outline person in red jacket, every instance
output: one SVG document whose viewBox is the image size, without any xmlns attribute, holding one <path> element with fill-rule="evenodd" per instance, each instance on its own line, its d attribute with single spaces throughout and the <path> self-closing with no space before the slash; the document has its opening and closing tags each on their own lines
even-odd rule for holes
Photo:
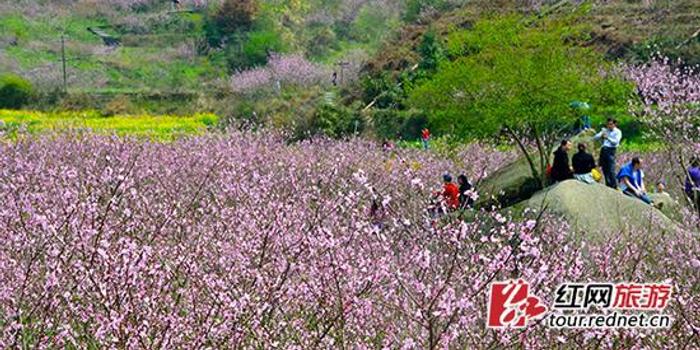
<svg viewBox="0 0 700 350">
<path fill-rule="evenodd" d="M 447 208 L 451 210 L 459 208 L 459 188 L 452 182 L 452 178 L 448 173 L 442 176 L 444 182 L 442 196 L 445 204 Z"/>
<path fill-rule="evenodd" d="M 426 128 L 424 128 L 421 132 L 421 138 L 424 150 L 429 148 L 429 143 L 431 136 L 430 131 Z"/>
</svg>

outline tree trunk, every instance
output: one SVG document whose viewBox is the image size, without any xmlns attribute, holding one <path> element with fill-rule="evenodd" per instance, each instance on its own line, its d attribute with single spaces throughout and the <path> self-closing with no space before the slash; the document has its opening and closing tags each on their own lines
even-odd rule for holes
<svg viewBox="0 0 700 350">
<path fill-rule="evenodd" d="M 532 157 L 525 146 L 521 141 L 517 134 L 510 128 L 506 126 L 506 131 L 511 137 L 518 145 L 521 151 L 526 158 L 531 170 L 532 175 L 539 183 L 541 188 L 544 188 L 544 184 L 542 180 L 544 174 L 540 177 L 540 173 L 535 165 L 534 161 Z"/>
<path fill-rule="evenodd" d="M 540 176 L 538 180 L 540 183 L 541 189 L 545 187 L 547 182 L 546 175 L 546 169 L 549 162 L 548 154 L 549 150 L 545 149 L 547 145 L 544 145 L 536 128 L 532 126 L 532 131 L 535 137 L 536 143 L 540 157 Z"/>
</svg>

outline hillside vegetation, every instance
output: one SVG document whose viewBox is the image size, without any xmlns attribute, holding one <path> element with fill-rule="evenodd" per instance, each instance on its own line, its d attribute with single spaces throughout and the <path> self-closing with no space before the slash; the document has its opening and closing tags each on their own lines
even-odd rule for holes
<svg viewBox="0 0 700 350">
<path fill-rule="evenodd" d="M 73 95 L 87 94 L 107 102 L 112 96 L 125 95 L 135 98 L 144 95 L 158 98 L 174 96 L 197 101 L 196 95 L 229 92 L 228 77 L 233 73 L 266 64 L 271 54 L 300 53 L 308 59 L 332 67 L 339 61 L 372 53 L 384 37 L 400 24 L 405 8 L 397 1 L 351 1 L 341 0 L 291 1 L 218 0 L 210 1 L 192 0 L 175 2 L 162 0 L 134 0 L 14 1 L 2 0 L 0 4 L 0 72 L 11 72 L 30 80 L 40 93 L 49 94 L 64 87 L 63 58 L 65 53 L 67 91 Z M 72 98 L 63 107 L 82 104 Z"/>
<path fill-rule="evenodd" d="M 490 121 L 514 109 L 520 115 L 534 111 L 515 97 L 528 96 L 539 83 L 551 90 L 534 97 L 554 101 L 548 114 L 565 114 L 570 119 L 576 115 L 564 105 L 574 99 L 589 100 L 595 123 L 612 114 L 623 120 L 623 130 L 632 142 L 641 141 L 640 126 L 625 112 L 632 89 L 613 71 L 619 62 L 645 63 L 658 54 L 692 65 L 700 58 L 700 3 L 693 1 L 614 1 L 416 0 L 407 1 L 325 0 L 182 0 L 177 4 L 163 0 L 136 0 L 0 1 L 0 71 L 15 81 L 24 80 L 32 86 L 23 103 L 3 106 L 8 109 L 21 105 L 35 109 L 96 110 L 104 114 L 171 114 L 216 113 L 224 126 L 271 126 L 285 130 L 296 140 L 317 134 L 339 137 L 364 132 L 379 138 L 415 139 L 425 125 L 441 134 L 473 139 L 475 130 L 487 130 L 465 122 L 464 117 L 487 116 Z M 497 90 L 480 105 L 464 104 L 477 96 L 468 95 L 495 81 L 516 93 L 502 100 Z M 523 70 L 523 64 L 537 58 L 537 53 L 559 52 L 559 70 Z M 541 79 L 522 85 L 519 71 Z M 594 83 L 600 69 L 612 75 Z M 540 56 L 539 67 L 551 63 L 551 57 Z M 65 47 L 65 87 L 62 61 Z M 499 67 L 483 70 L 493 63 Z M 476 108 L 494 106 L 490 111 Z M 583 82 L 576 89 L 573 81 Z M 552 73 L 545 79 L 540 73 Z"/>
<path fill-rule="evenodd" d="M 530 128 L 537 117 L 542 122 L 556 121 L 547 126 L 555 137 L 560 137 L 565 126 L 574 124 L 580 113 L 569 105 L 576 101 L 585 101 L 593 108 L 587 112 L 597 127 L 607 116 L 620 119 L 626 143 L 639 144 L 642 139 L 641 124 L 628 110 L 629 104 L 638 98 L 633 85 L 623 73 L 621 67 L 646 63 L 658 57 L 667 57 L 675 66 L 691 66 L 697 63 L 698 44 L 696 19 L 700 14 L 700 4 L 688 1 L 666 2 L 579 2 L 559 1 L 525 5 L 521 1 L 474 1 L 459 9 L 446 13 L 427 23 L 416 23 L 403 27 L 394 40 L 388 41 L 375 57 L 366 64 L 362 96 L 356 96 L 373 109 L 370 118 L 374 123 L 374 131 L 381 137 L 394 137 L 398 131 L 403 138 L 418 138 L 417 130 L 427 126 L 439 134 L 465 139 L 484 136 L 492 138 L 499 129 L 512 129 L 513 122 Z"/>
<path fill-rule="evenodd" d="M 429 30 L 442 34 L 446 34 L 458 28 L 467 29 L 473 27 L 474 23 L 485 15 L 507 14 L 516 11 L 541 17 L 551 17 L 566 16 L 578 8 L 585 9 L 577 21 L 586 27 L 587 39 L 578 43 L 584 46 L 590 46 L 612 58 L 622 58 L 637 61 L 648 60 L 653 53 L 658 52 L 666 56 L 683 59 L 687 64 L 700 64 L 700 3 L 692 0 L 586 1 L 556 1 L 474 0 L 461 8 L 438 17 L 433 21 L 412 24 L 402 27 L 399 33 L 394 40 L 388 41 L 376 57 L 368 63 L 369 70 L 375 74 L 387 69 L 394 70 L 407 68 L 416 63 L 419 57 L 416 50 L 419 46 L 422 35 Z"/>
</svg>

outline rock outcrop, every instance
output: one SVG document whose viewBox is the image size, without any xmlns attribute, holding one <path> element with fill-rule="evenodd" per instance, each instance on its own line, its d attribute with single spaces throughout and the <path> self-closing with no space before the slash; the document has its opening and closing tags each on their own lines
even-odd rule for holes
<svg viewBox="0 0 700 350">
<path fill-rule="evenodd" d="M 586 240 L 604 240 L 611 234 L 626 232 L 644 237 L 650 232 L 660 233 L 675 230 L 679 228 L 677 224 L 660 210 L 641 201 L 600 184 L 589 185 L 575 180 L 569 180 L 557 184 L 537 193 L 529 199 L 517 204 L 511 208 L 516 214 L 521 213 L 527 208 L 538 210 L 542 210 L 564 218 L 571 226 L 574 232 L 585 233 Z M 663 194 L 651 195 L 657 205 L 662 202 L 661 208 L 673 212 L 676 205 L 670 196 Z"/>
</svg>

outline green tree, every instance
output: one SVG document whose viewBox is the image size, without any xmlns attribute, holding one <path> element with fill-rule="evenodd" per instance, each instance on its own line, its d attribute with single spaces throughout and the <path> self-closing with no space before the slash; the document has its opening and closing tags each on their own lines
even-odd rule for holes
<svg viewBox="0 0 700 350">
<path fill-rule="evenodd" d="M 307 27 L 305 45 L 307 51 L 311 56 L 320 58 L 325 56 L 332 50 L 339 49 L 338 38 L 330 25 L 320 24 L 312 24 Z"/>
<path fill-rule="evenodd" d="M 397 82 L 387 73 L 382 73 L 376 77 L 367 76 L 362 80 L 363 96 L 363 101 L 367 104 L 373 103 L 373 107 L 381 109 L 385 109 L 389 108 L 396 109 L 404 109 L 405 92 L 402 87 L 404 85 Z"/>
<path fill-rule="evenodd" d="M 403 139 L 416 140 L 420 137 L 422 129 L 426 127 L 427 123 L 427 118 L 421 111 L 415 110 L 378 109 L 377 109 L 372 112 L 372 122 L 374 131 L 378 137 L 382 138 L 391 139 L 395 138 L 398 134 Z"/>
<path fill-rule="evenodd" d="M 258 11 L 258 6 L 255 0 L 225 0 L 217 10 L 212 15 L 208 16 L 204 25 L 205 37 L 210 45 L 217 47 L 231 38 L 236 34 L 244 33 L 252 28 L 255 17 Z"/>
<path fill-rule="evenodd" d="M 545 170 L 554 145 L 571 127 L 578 117 L 568 105 L 573 100 L 591 101 L 594 106 L 605 103 L 625 105 L 630 88 L 616 78 L 601 73 L 606 67 L 603 57 L 589 49 L 568 44 L 578 36 L 577 28 L 566 23 L 548 22 L 528 23 L 521 18 L 516 16 L 499 19 L 480 21 L 472 31 L 461 31 L 451 35 L 448 45 L 455 60 L 440 66 L 433 78 L 423 82 L 412 91 L 409 98 L 409 104 L 425 110 L 430 117 L 429 123 L 432 129 L 440 133 L 451 133 L 463 137 L 490 139 L 504 134 L 517 145 L 527 159 L 533 175 L 543 188 L 545 181 Z"/>
<path fill-rule="evenodd" d="M 230 71 L 236 71 L 266 64 L 271 53 L 282 53 L 286 51 L 286 45 L 277 29 L 271 21 L 264 20 L 256 21 L 255 27 L 251 31 L 244 33 L 238 33 L 232 36 L 230 41 L 226 48 L 225 57 Z"/>
<path fill-rule="evenodd" d="M 33 88 L 30 82 L 19 76 L 15 75 L 5 75 L 0 77 L 0 108 L 8 108 L 13 109 L 20 108 L 28 102 L 33 94 Z"/>
<path fill-rule="evenodd" d="M 225 0 L 214 16 L 214 21 L 222 34 L 227 35 L 232 34 L 238 31 L 245 31 L 250 29 L 253 23 L 254 18 L 258 8 L 255 0 Z"/>
<path fill-rule="evenodd" d="M 421 43 L 418 48 L 421 59 L 419 66 L 421 69 L 426 71 L 431 72 L 437 69 L 439 63 L 443 58 L 443 50 L 438 37 L 434 30 L 430 29 L 423 36 Z"/>
<path fill-rule="evenodd" d="M 313 120 L 312 129 L 312 133 L 321 133 L 330 137 L 338 138 L 347 136 L 362 132 L 364 128 L 364 120 L 357 111 L 358 106 L 348 106 L 333 104 L 322 103 L 317 109 Z"/>
<path fill-rule="evenodd" d="M 266 65 L 269 54 L 274 53 L 280 53 L 284 51 L 284 44 L 279 34 L 272 29 L 263 29 L 249 33 L 247 40 L 243 47 L 243 53 L 247 60 L 248 66 Z"/>
</svg>

